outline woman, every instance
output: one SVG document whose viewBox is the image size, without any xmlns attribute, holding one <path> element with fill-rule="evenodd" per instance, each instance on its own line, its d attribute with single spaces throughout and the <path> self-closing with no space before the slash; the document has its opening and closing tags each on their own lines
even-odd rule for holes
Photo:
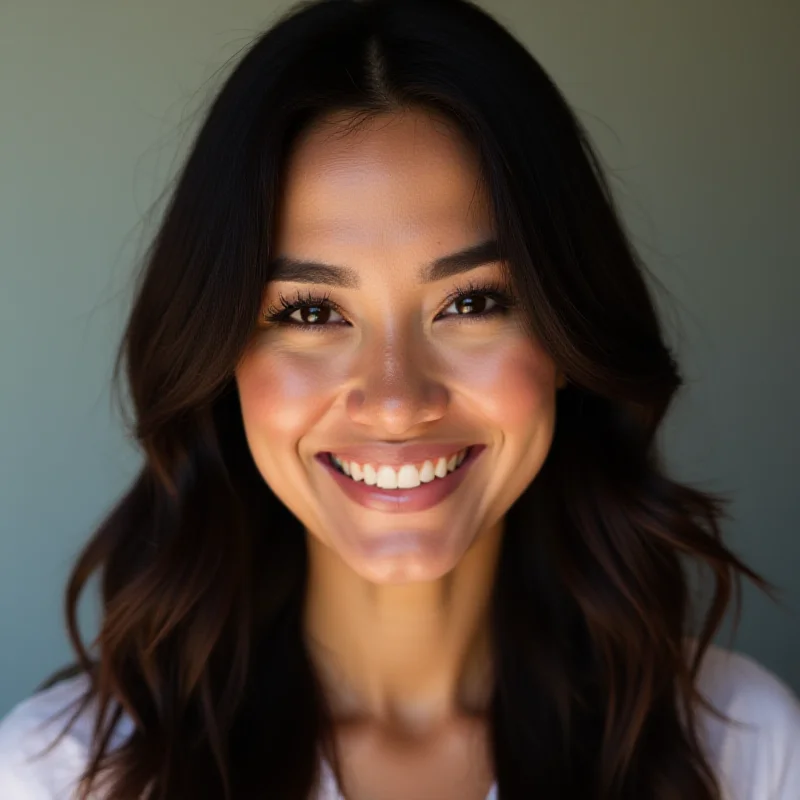
<svg viewBox="0 0 800 800">
<path fill-rule="evenodd" d="M 68 621 L 80 665 L 13 710 L 0 729 L 0 796 L 7 798 L 331 799 L 640 798 L 787 800 L 800 795 L 800 707 L 786 686 L 756 662 L 710 644 L 743 574 L 769 593 L 770 587 L 720 541 L 721 500 L 669 479 L 659 459 L 655 434 L 681 382 L 643 276 L 585 134 L 542 68 L 510 34 L 475 6 L 457 0 L 337 0 L 298 7 L 251 46 L 216 98 L 194 144 L 148 257 L 121 349 L 134 408 L 133 432 L 145 455 L 141 472 L 82 553 L 67 588 Z M 102 576 L 103 626 L 93 649 L 82 645 L 75 616 L 81 590 L 95 572 Z M 713 602 L 700 614 L 690 602 L 689 565 L 711 568 Z"/>
</svg>

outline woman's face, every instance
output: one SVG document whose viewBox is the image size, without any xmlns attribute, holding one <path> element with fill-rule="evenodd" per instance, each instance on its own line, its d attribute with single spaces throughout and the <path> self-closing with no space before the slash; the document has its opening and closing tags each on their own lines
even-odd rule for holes
<svg viewBox="0 0 800 800">
<path fill-rule="evenodd" d="M 313 536 L 340 556 L 358 575 L 377 583 L 433 580 L 453 569 L 470 546 L 497 524 L 541 468 L 552 441 L 558 373 L 552 360 L 525 330 L 519 310 L 506 310 L 486 289 L 511 293 L 500 264 L 487 246 L 470 263 L 430 265 L 439 259 L 494 240 L 491 211 L 480 186 L 477 158 L 449 124 L 420 111 L 376 119 L 367 129 L 339 137 L 346 117 L 330 117 L 298 141 L 288 163 L 276 234 L 275 254 L 279 258 L 263 296 L 264 313 L 286 312 L 282 323 L 263 320 L 236 373 L 246 435 L 256 465 L 271 488 Z M 469 454 L 453 472 L 450 456 L 470 446 Z M 343 460 L 344 475 L 330 462 L 330 452 Z M 307 305 L 293 311 L 282 306 L 298 299 Z M 293 261 L 331 265 L 313 269 Z"/>
</svg>

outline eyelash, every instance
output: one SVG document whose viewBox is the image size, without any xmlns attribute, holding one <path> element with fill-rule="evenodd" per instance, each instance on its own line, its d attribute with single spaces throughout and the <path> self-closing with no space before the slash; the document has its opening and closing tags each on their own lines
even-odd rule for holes
<svg viewBox="0 0 800 800">
<path fill-rule="evenodd" d="M 330 309 L 344 317 L 343 309 L 331 299 L 328 293 L 322 295 L 314 294 L 310 289 L 305 292 L 298 291 L 292 300 L 287 300 L 283 295 L 279 294 L 280 309 L 270 305 L 264 317 L 267 322 L 274 325 L 282 325 L 300 330 L 313 330 L 318 331 L 330 327 L 331 323 L 314 324 L 294 322 L 288 318 L 296 311 L 310 306 Z M 478 295 L 484 296 L 494 301 L 496 305 L 487 311 L 460 315 L 452 315 L 461 321 L 478 322 L 497 314 L 504 314 L 515 305 L 514 301 L 498 283 L 489 280 L 481 282 L 469 282 L 463 286 L 458 286 L 445 298 L 443 309 L 449 307 L 454 301 Z M 339 326 L 343 323 L 333 323 Z"/>
</svg>

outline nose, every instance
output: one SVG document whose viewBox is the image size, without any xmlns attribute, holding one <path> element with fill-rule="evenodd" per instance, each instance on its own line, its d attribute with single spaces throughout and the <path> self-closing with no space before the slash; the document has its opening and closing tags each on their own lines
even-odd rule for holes
<svg viewBox="0 0 800 800">
<path fill-rule="evenodd" d="M 351 420 L 372 430 L 377 437 L 382 434 L 401 436 L 413 431 L 417 426 L 440 419 L 447 409 L 449 394 L 430 354 L 426 352 L 425 346 L 411 335 L 395 333 L 384 336 L 373 348 L 365 348 L 359 359 L 356 379 L 348 392 L 346 407 Z"/>
</svg>

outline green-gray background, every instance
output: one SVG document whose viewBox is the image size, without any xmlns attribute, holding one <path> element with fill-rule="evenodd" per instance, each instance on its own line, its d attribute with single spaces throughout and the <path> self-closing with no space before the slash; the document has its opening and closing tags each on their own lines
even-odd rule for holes
<svg viewBox="0 0 800 800">
<path fill-rule="evenodd" d="M 578 110 L 602 151 L 636 244 L 671 296 L 664 305 L 688 383 L 665 429 L 665 445 L 677 475 L 735 497 L 726 535 L 732 547 L 785 592 L 786 611 L 748 589 L 736 649 L 751 654 L 800 691 L 800 504 L 795 483 L 800 477 L 798 342 L 800 179 L 800 48 L 800 5 L 792 0 L 519 0 L 484 0 L 483 5 L 522 37 Z M 62 591 L 71 560 L 136 470 L 140 458 L 126 442 L 109 402 L 110 367 L 130 291 L 131 266 L 155 227 L 145 214 L 181 161 L 205 103 L 223 79 L 219 69 L 287 4 L 258 0 L 139 0 L 129 3 L 94 0 L 0 0 L 0 643 L 0 715 L 70 656 L 62 622 Z M 94 600 L 82 608 L 87 632 L 97 620 Z"/>
</svg>

